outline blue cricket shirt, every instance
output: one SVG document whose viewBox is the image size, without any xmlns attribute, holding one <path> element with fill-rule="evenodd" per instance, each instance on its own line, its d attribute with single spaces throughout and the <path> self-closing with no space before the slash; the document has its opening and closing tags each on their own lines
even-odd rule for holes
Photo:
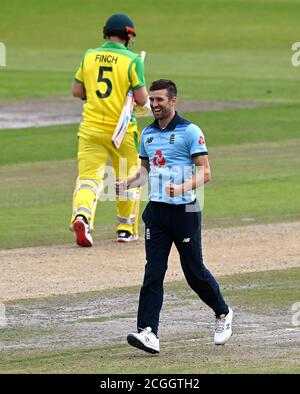
<svg viewBox="0 0 300 394">
<path fill-rule="evenodd" d="M 198 126 L 179 116 L 177 111 L 173 118 L 166 128 L 160 129 L 157 119 L 142 131 L 140 145 L 140 159 L 149 160 L 150 167 L 149 178 L 150 189 L 149 198 L 152 201 L 162 202 L 175 205 L 191 203 L 196 199 L 195 190 L 188 191 L 179 196 L 173 197 L 168 196 L 165 191 L 165 185 L 171 183 L 180 184 L 189 180 L 195 173 L 195 164 L 192 162 L 194 157 L 208 154 L 203 133 Z"/>
</svg>

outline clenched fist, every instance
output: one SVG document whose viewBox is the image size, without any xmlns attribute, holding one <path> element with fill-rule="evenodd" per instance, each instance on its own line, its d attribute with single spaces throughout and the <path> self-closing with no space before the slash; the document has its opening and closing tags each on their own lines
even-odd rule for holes
<svg viewBox="0 0 300 394">
<path fill-rule="evenodd" d="M 165 187 L 166 194 L 171 197 L 175 197 L 183 194 L 184 190 L 183 191 L 183 186 L 182 184 L 178 185 L 179 184 L 170 183 L 172 184 L 167 184 Z"/>
<path fill-rule="evenodd" d="M 120 181 L 116 181 L 116 195 L 119 195 L 123 193 L 127 190 L 128 187 L 127 182 L 126 180 L 118 180 Z"/>
</svg>

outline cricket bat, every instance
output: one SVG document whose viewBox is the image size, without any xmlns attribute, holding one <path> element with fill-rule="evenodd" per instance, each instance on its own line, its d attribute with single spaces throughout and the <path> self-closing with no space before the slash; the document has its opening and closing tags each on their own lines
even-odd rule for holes
<svg viewBox="0 0 300 394">
<path fill-rule="evenodd" d="M 117 149 L 119 149 L 124 138 L 130 121 L 135 101 L 134 98 L 133 92 L 131 89 L 127 94 L 124 105 L 121 112 L 117 125 L 114 132 L 112 136 L 112 141 Z M 143 62 L 144 62 L 145 56 L 146 56 L 146 52 L 145 51 L 141 51 L 140 56 Z"/>
</svg>

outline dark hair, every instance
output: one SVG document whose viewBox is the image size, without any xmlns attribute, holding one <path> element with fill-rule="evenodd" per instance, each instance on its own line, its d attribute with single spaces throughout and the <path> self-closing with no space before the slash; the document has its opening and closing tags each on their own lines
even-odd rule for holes
<svg viewBox="0 0 300 394">
<path fill-rule="evenodd" d="M 160 80 L 153 81 L 151 85 L 149 90 L 152 91 L 158 90 L 165 89 L 167 90 L 169 99 L 171 99 L 176 96 L 177 96 L 177 89 L 176 85 L 173 81 L 165 79 L 158 79 Z"/>
</svg>

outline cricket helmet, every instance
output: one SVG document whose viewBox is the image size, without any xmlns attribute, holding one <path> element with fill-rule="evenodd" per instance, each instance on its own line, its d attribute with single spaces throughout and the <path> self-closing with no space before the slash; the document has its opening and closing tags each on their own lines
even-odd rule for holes
<svg viewBox="0 0 300 394">
<path fill-rule="evenodd" d="M 103 28 L 103 37 L 106 38 L 110 36 L 117 36 L 127 41 L 129 40 L 129 36 L 130 32 L 133 36 L 137 36 L 136 35 L 133 23 L 131 19 L 125 14 L 117 13 L 119 14 L 114 14 L 108 18 L 104 27 Z"/>
</svg>

